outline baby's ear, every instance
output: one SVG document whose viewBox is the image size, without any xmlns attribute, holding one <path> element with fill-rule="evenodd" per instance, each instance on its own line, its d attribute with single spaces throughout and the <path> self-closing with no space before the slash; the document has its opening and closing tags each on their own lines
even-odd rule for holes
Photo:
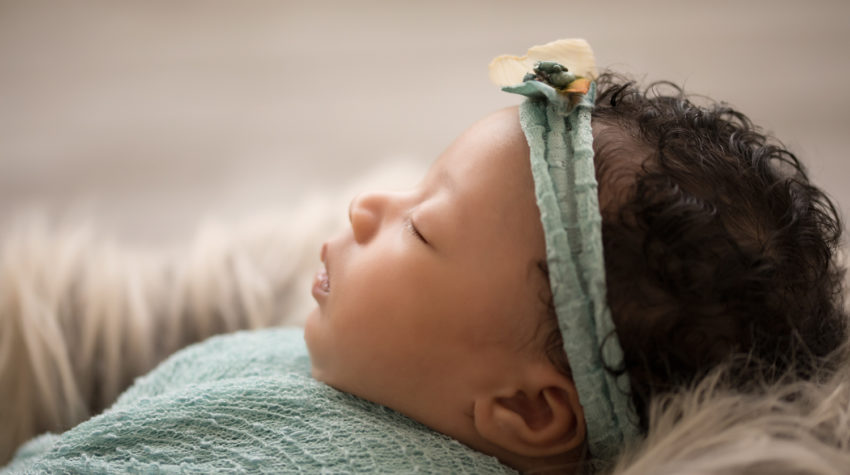
<svg viewBox="0 0 850 475">
<path fill-rule="evenodd" d="M 504 390 L 499 394 L 494 394 L 476 399 L 474 409 L 474 425 L 480 436 L 493 444 L 518 455 L 529 457 L 542 457 L 563 454 L 582 445 L 585 440 L 586 432 L 583 412 L 573 382 L 550 365 L 548 368 L 538 367 L 531 371 L 524 383 L 519 387 Z"/>
</svg>

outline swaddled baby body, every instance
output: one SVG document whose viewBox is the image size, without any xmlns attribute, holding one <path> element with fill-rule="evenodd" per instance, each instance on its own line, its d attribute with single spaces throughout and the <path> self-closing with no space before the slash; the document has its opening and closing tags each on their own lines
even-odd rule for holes
<svg viewBox="0 0 850 475">
<path fill-rule="evenodd" d="M 511 471 L 494 458 L 483 455 L 396 412 L 324 385 L 310 377 L 310 363 L 300 329 L 292 328 L 237 333 L 216 337 L 178 352 L 146 376 L 138 379 L 109 410 L 60 435 L 48 433 L 23 445 L 12 463 L 4 469 L 10 472 L 71 473 L 144 473 L 245 471 L 270 473 L 363 472 L 499 473 Z"/>
</svg>

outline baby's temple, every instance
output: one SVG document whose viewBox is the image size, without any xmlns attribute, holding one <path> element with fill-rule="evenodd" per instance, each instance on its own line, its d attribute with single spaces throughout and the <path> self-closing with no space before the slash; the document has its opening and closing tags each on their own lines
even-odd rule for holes
<svg viewBox="0 0 850 475">
<path fill-rule="evenodd" d="M 180 350 L 134 381 L 106 410 L 64 432 L 32 434 L 0 473 L 356 473 L 684 473 L 709 459 L 720 469 L 698 473 L 773 473 L 774 467 L 797 469 L 796 459 L 818 473 L 842 473 L 850 464 L 850 383 L 847 379 L 847 321 L 838 251 L 842 227 L 834 204 L 809 179 L 799 159 L 726 103 L 695 102 L 677 86 L 659 82 L 644 89 L 615 72 L 599 72 L 590 46 L 583 40 L 561 40 L 531 48 L 524 56 L 499 56 L 490 65 L 490 81 L 517 98 L 518 105 L 494 112 L 465 130 L 436 160 L 416 187 L 401 191 L 360 193 L 350 202 L 347 226 L 316 249 L 321 261 L 311 291 L 316 304 L 302 327 L 252 328 L 213 337 Z"/>
</svg>

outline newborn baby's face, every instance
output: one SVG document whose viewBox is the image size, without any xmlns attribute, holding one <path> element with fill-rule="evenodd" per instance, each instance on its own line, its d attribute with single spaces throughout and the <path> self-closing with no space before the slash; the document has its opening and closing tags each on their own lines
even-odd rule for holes
<svg viewBox="0 0 850 475">
<path fill-rule="evenodd" d="M 540 329 L 547 315 L 548 284 L 539 264 L 545 261 L 544 237 L 534 194 L 527 147 L 515 107 L 492 114 L 469 129 L 442 154 L 418 186 L 406 192 L 361 194 L 350 204 L 350 228 L 324 245 L 321 253 L 328 273 L 319 272 L 313 292 L 320 306 L 308 316 L 304 335 L 311 354 L 313 377 L 339 389 L 391 407 L 445 433 L 452 434 L 458 415 L 470 412 L 469 398 L 494 389 L 521 366 L 520 361 L 546 359 L 541 347 L 547 332 Z"/>
</svg>

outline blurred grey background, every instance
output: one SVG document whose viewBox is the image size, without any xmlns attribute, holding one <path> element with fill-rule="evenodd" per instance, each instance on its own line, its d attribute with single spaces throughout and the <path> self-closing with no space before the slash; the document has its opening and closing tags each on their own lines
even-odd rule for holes
<svg viewBox="0 0 850 475">
<path fill-rule="evenodd" d="M 304 1 L 80 1 L 0 0 L 0 223 L 23 209 L 39 208 L 57 216 L 80 209 L 123 238 L 135 242 L 170 242 L 186 236 L 207 216 L 230 219 L 294 204 L 307 193 L 333 193 L 362 172 L 393 160 L 427 164 L 465 127 L 492 110 L 519 102 L 488 83 L 487 63 L 501 53 L 523 54 L 529 46 L 564 37 L 585 37 L 594 47 L 599 65 L 630 73 L 643 80 L 669 79 L 739 107 L 806 160 L 813 175 L 850 214 L 850 190 L 845 182 L 850 166 L 844 155 L 850 148 L 850 2 L 844 1 L 539 1 L 402 2 Z"/>
</svg>

